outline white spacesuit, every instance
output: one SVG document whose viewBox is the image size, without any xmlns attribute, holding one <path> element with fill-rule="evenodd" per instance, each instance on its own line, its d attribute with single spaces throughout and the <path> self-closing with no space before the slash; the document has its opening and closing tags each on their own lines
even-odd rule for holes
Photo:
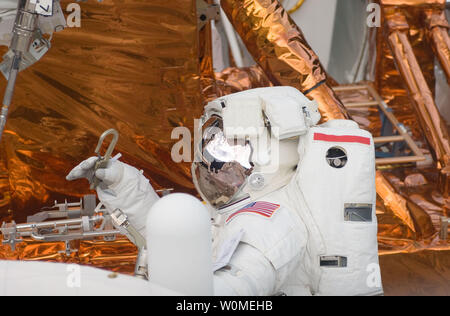
<svg viewBox="0 0 450 316">
<path fill-rule="evenodd" d="M 377 295 L 383 293 L 378 263 L 377 240 L 377 222 L 375 214 L 375 181 L 374 144 L 370 134 L 362 130 L 352 121 L 333 121 L 317 126 L 320 116 L 316 104 L 291 87 L 275 87 L 250 90 L 220 98 L 208 104 L 200 126 L 202 138 L 195 143 L 195 160 L 192 166 L 193 181 L 199 193 L 210 209 L 213 225 L 214 295 Z M 111 161 L 107 169 L 98 169 L 94 175 L 103 181 L 97 189 L 99 199 L 110 209 L 120 208 L 128 215 L 130 221 L 144 233 L 147 214 L 159 198 L 146 178 L 137 169 L 118 161 Z M 93 178 L 96 158 L 92 156 L 71 171 L 66 179 Z"/>
</svg>

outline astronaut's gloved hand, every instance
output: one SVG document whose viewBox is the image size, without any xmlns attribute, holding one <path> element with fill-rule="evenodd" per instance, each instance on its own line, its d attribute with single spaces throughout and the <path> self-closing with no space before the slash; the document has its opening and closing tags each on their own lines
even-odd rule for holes
<svg viewBox="0 0 450 316">
<path fill-rule="evenodd" d="M 111 212 L 119 207 L 128 217 L 130 221 L 140 233 L 144 234 L 147 213 L 151 207 L 159 198 L 146 177 L 137 169 L 129 165 L 113 159 L 109 161 L 107 168 L 99 169 L 95 172 L 95 176 L 101 181 L 97 188 L 97 193 L 100 200 Z M 94 166 L 99 157 L 91 157 L 78 165 L 67 175 L 66 179 L 70 181 L 78 179 L 85 178 L 91 183 L 94 178 Z"/>
</svg>

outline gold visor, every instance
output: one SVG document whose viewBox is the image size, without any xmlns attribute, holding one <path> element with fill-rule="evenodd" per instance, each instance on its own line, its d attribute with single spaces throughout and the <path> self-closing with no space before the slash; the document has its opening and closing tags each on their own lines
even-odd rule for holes
<svg viewBox="0 0 450 316">
<path fill-rule="evenodd" d="M 209 118 L 204 118 L 201 128 L 202 140 L 197 144 L 195 144 L 195 160 L 192 165 L 192 170 L 193 180 L 197 190 L 204 200 L 208 202 L 215 208 L 219 208 L 233 201 L 245 185 L 248 177 L 253 172 L 253 166 L 251 162 L 252 148 L 250 144 L 247 140 L 243 140 L 227 139 L 223 130 L 223 120 L 218 116 L 215 115 Z"/>
</svg>

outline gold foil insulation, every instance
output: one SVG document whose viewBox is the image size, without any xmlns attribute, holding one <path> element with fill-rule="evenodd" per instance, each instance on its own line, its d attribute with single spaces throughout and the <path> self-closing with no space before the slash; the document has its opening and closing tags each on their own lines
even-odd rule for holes
<svg viewBox="0 0 450 316">
<path fill-rule="evenodd" d="M 389 208 L 393 212 L 395 216 L 399 218 L 414 235 L 410 236 L 416 239 L 416 228 L 411 214 L 407 206 L 407 202 L 405 198 L 395 192 L 393 188 L 390 183 L 386 180 L 381 172 L 377 170 L 376 183 L 377 193 L 383 201 L 385 206 Z"/>
<path fill-rule="evenodd" d="M 450 26 L 446 18 L 444 10 L 433 9 L 426 12 L 426 16 L 427 36 L 435 54 L 439 61 L 442 68 L 445 73 L 447 78 L 447 81 L 450 85 L 450 38 L 449 33 Z"/>
<path fill-rule="evenodd" d="M 171 140 L 172 128 L 179 126 L 193 127 L 193 117 L 199 117 L 203 109 L 203 99 L 200 87 L 197 23 L 195 3 L 190 0 L 179 0 L 176 6 L 166 1 L 158 0 L 147 1 L 135 0 L 115 1 L 114 0 L 81 2 L 81 28 L 68 28 L 54 35 L 51 50 L 40 62 L 19 74 L 17 86 L 5 132 L 0 149 L 2 171 L 0 175 L 1 208 L 0 217 L 9 217 L 8 210 L 12 210 L 16 221 L 24 222 L 27 216 L 58 199 L 72 198 L 77 201 L 80 196 L 89 192 L 86 180 L 71 182 L 65 180 L 66 174 L 81 161 L 93 155 L 99 136 L 108 128 L 115 128 L 121 133 L 116 152 L 122 153 L 124 161 L 143 169 L 156 188 L 174 188 L 178 191 L 195 192 L 190 177 L 189 164 L 176 164 L 171 158 L 171 147 L 177 140 Z M 0 91 L 4 91 L 6 81 L 1 77 Z M 63 0 L 61 6 L 65 9 L 71 0 Z"/>
<path fill-rule="evenodd" d="M 215 81 L 220 91 L 221 95 L 225 95 L 251 89 L 263 87 L 268 87 L 273 86 L 272 82 L 269 80 L 263 71 L 258 65 L 253 65 L 255 66 L 240 68 L 228 68 L 224 70 L 220 73 L 216 73 Z"/>
<path fill-rule="evenodd" d="M 431 247 L 420 252 L 410 253 L 407 254 L 403 253 L 381 254 L 379 258 L 384 292 L 386 296 L 450 296 L 450 250 L 445 250 Z"/>
<path fill-rule="evenodd" d="M 381 27 L 377 29 L 376 62 L 376 75 L 375 82 L 378 91 L 387 104 L 393 109 L 394 113 L 401 123 L 410 128 L 416 141 L 425 142 L 424 134 L 421 128 L 416 114 L 411 106 L 411 99 L 405 87 L 405 83 L 401 74 L 397 68 L 394 57 L 385 36 L 388 33 L 386 29 L 385 17 L 382 9 L 382 21 Z M 424 8 L 422 3 L 428 1 L 416 1 L 417 6 L 415 5 L 401 7 L 403 13 L 406 17 L 409 27 L 408 35 L 413 50 L 416 57 L 420 62 L 420 67 L 427 83 L 433 94 L 435 85 L 434 72 L 435 57 L 432 50 L 426 40 L 426 31 L 423 24 L 424 20 L 423 16 Z M 402 1 L 392 1 L 390 3 L 396 2 L 401 3 Z M 382 8 L 386 6 L 382 4 Z"/>
<path fill-rule="evenodd" d="M 248 50 L 258 63 L 268 74 L 269 79 L 276 84 L 297 87 L 302 91 L 307 91 L 326 79 L 326 75 L 317 56 L 308 45 L 301 32 L 278 1 L 262 0 L 222 0 L 221 5 L 236 30 L 243 40 Z"/>
<path fill-rule="evenodd" d="M 319 108 L 325 121 L 332 118 L 343 118 L 347 117 L 344 107 L 329 88 L 326 82 L 327 76 L 317 56 L 306 41 L 302 32 L 292 20 L 287 12 L 277 0 L 222 0 L 221 5 L 237 32 L 241 37 L 251 55 L 263 70 L 271 82 L 275 85 L 293 86 L 311 98 L 315 97 L 319 103 Z M 314 91 L 320 88 L 320 92 Z"/>
<path fill-rule="evenodd" d="M 409 9 L 414 8 L 423 9 L 424 7 L 429 8 L 427 7 L 437 6 L 441 7 L 445 4 L 445 0 L 381 0 L 381 3 L 385 6 L 396 6 L 400 7 L 409 8 Z"/>
<path fill-rule="evenodd" d="M 170 138 L 174 127 L 180 126 L 193 127 L 194 118 L 201 116 L 203 108 L 203 99 L 200 83 L 199 48 L 195 2 L 188 0 L 177 1 L 177 5 L 161 0 L 144 1 L 138 0 L 80 2 L 81 9 L 81 28 L 68 28 L 54 35 L 50 51 L 41 61 L 19 74 L 15 94 L 0 149 L 0 221 L 25 222 L 28 215 L 36 213 L 44 206 L 52 205 L 54 200 L 74 202 L 90 191 L 86 180 L 71 182 L 64 180 L 67 173 L 81 161 L 93 155 L 99 137 L 103 131 L 113 127 L 119 131 L 120 137 L 115 153 L 122 152 L 122 160 L 144 170 L 155 189 L 167 188 L 194 193 L 189 163 L 174 163 L 171 157 L 171 146 L 177 141 Z M 29 241 L 18 245 L 16 252 L 11 252 L 8 246 L 0 246 L 0 259 L 41 260 L 72 262 L 90 264 L 118 271 L 132 273 L 134 269 L 136 249 L 127 239 L 114 242 L 92 241 L 80 243 L 79 252 L 68 257 L 62 254 L 64 243 L 41 243 Z M 6 80 L 0 78 L 0 91 L 4 91 Z M 73 1 L 61 0 L 63 10 Z"/>
<path fill-rule="evenodd" d="M 450 148 L 449 137 L 446 124 L 440 114 L 434 101 L 433 95 L 426 81 L 408 38 L 408 34 L 409 26 L 404 15 L 395 8 L 386 8 L 384 12 L 386 16 L 387 31 L 386 35 L 398 68 L 407 87 L 413 105 L 422 128 L 429 143 L 440 165 L 446 174 L 450 173 Z"/>
<path fill-rule="evenodd" d="M 81 241 L 71 242 L 71 246 L 78 250 L 68 256 L 65 253 L 65 246 L 64 242 L 58 242 L 46 243 L 27 240 L 17 245 L 17 249 L 13 252 L 8 246 L 0 246 L 0 260 L 19 260 L 36 261 L 59 262 L 90 265 L 100 268 L 127 274 L 133 274 L 137 255 L 137 249 L 126 237 L 118 237 L 116 240 L 111 242 L 100 239 L 89 241 Z"/>
</svg>

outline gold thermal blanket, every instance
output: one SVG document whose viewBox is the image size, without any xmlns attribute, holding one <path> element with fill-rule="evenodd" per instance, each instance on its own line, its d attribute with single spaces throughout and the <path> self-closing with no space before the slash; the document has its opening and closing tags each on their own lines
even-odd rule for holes
<svg viewBox="0 0 450 316">
<path fill-rule="evenodd" d="M 156 188 L 174 188 L 178 191 L 194 192 L 188 164 L 176 164 L 171 160 L 170 149 L 175 140 L 171 140 L 172 128 L 179 126 L 193 127 L 193 118 L 199 116 L 203 109 L 199 75 L 197 21 L 195 3 L 190 0 L 179 0 L 175 6 L 172 2 L 157 0 L 148 1 L 140 0 L 106 0 L 101 2 L 91 1 L 81 3 L 81 28 L 69 28 L 54 35 L 51 50 L 39 63 L 20 73 L 4 136 L 0 148 L 0 218 L 10 218 L 13 213 L 17 223 L 26 220 L 26 216 L 36 212 L 44 205 L 52 204 L 52 200 L 73 197 L 75 201 L 82 195 L 90 192 L 86 180 L 71 182 L 65 180 L 66 175 L 76 164 L 92 155 L 101 133 L 110 128 L 116 128 L 120 134 L 116 152 L 122 153 L 124 161 L 143 169 Z M 0 78 L 0 91 L 4 91 L 6 81 Z M 64 10 L 71 1 L 63 0 L 61 4 Z"/>
</svg>

